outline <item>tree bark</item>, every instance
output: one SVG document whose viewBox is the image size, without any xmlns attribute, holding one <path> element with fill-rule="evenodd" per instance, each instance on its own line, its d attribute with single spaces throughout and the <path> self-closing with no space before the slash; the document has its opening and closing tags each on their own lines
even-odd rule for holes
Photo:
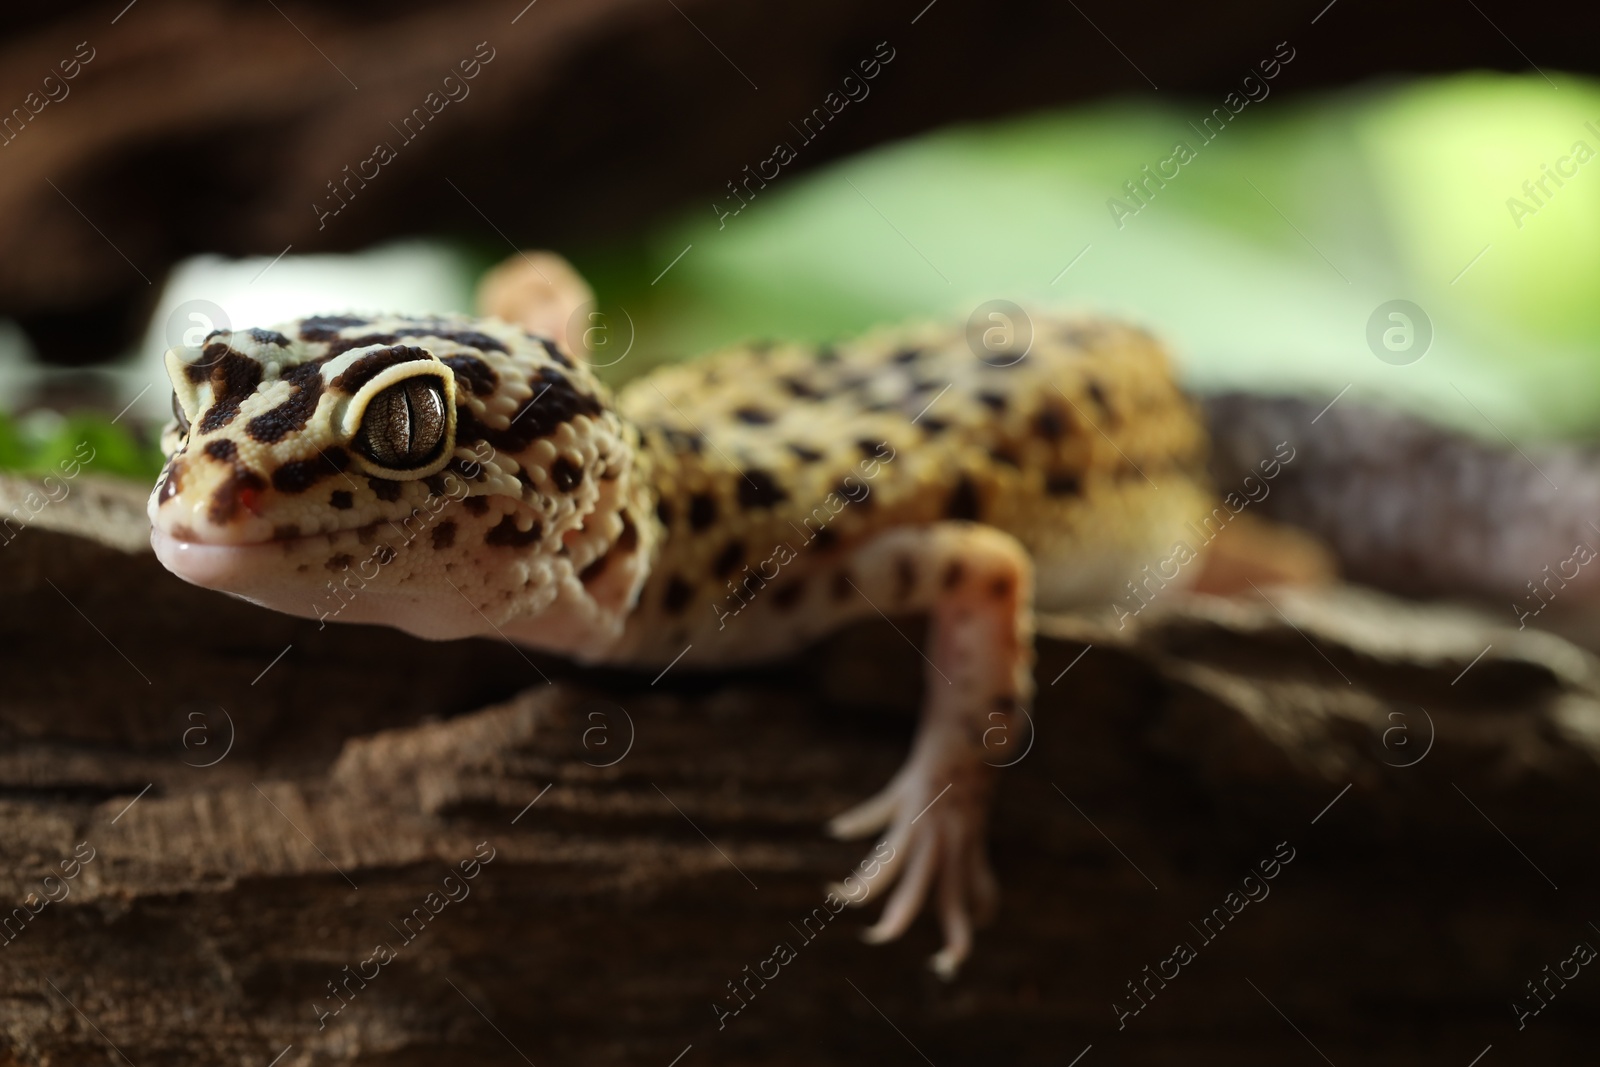
<svg viewBox="0 0 1600 1067">
<path fill-rule="evenodd" d="M 858 627 L 782 667 L 725 676 L 585 671 L 493 641 L 428 644 L 388 631 L 291 619 L 181 584 L 143 550 L 142 492 L 82 475 L 64 500 L 31 511 L 25 480 L 0 479 L 0 514 L 24 515 L 0 534 L 4 685 L 0 723 L 0 899 L 15 910 L 0 937 L 0 1063 L 63 1064 L 602 1064 L 1027 1063 L 1081 1062 L 1264 1064 L 1331 1062 L 1468 1062 L 1491 1043 L 1498 1062 L 1590 1063 L 1600 980 L 1585 973 L 1540 992 L 1548 1007 L 1519 1021 L 1511 1006 L 1598 931 L 1589 925 L 1597 865 L 1590 832 L 1600 801 L 1600 661 L 1552 635 L 1517 631 L 1461 609 L 1418 606 L 1349 587 L 1238 600 L 1160 595 L 1123 629 L 1111 613 L 1041 619 L 1037 733 L 992 741 L 1004 770 L 991 839 L 1004 905 L 959 979 L 945 985 L 923 969 L 938 940 L 930 919 L 887 948 L 862 945 L 863 912 L 828 910 L 824 885 L 849 873 L 867 849 L 823 837 L 824 819 L 883 784 L 907 751 L 920 667 L 916 625 Z"/>
</svg>

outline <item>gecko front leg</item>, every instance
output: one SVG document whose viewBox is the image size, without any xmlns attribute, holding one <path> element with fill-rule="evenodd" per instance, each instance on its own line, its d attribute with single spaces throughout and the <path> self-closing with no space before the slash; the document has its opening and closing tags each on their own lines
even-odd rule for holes
<svg viewBox="0 0 1600 1067">
<path fill-rule="evenodd" d="M 930 617 L 924 704 L 909 760 L 880 793 L 834 819 L 828 829 L 838 837 L 854 838 L 885 830 L 882 840 L 894 850 L 879 877 L 896 884 L 879 921 L 864 934 L 874 944 L 896 938 L 910 926 L 931 888 L 937 888 L 937 909 L 946 943 L 929 964 L 941 977 L 952 978 L 971 948 L 973 921 L 986 919 L 994 909 L 998 889 L 986 856 L 986 821 L 996 775 L 983 741 L 987 730 L 1010 723 L 1033 694 L 1032 564 L 1026 550 L 1014 537 L 998 529 L 966 522 L 940 522 L 929 526 L 896 528 L 868 542 L 851 558 L 848 573 L 860 596 L 891 611 L 926 611 Z"/>
</svg>

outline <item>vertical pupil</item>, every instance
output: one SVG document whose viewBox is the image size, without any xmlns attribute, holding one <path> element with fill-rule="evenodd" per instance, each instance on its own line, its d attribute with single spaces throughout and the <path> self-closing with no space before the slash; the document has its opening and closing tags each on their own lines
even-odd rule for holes
<svg viewBox="0 0 1600 1067">
<path fill-rule="evenodd" d="M 369 403 L 362 433 L 373 459 L 390 466 L 401 467 L 427 460 L 435 454 L 445 431 L 444 397 L 437 383 L 430 378 L 420 377 L 388 387 Z"/>
</svg>

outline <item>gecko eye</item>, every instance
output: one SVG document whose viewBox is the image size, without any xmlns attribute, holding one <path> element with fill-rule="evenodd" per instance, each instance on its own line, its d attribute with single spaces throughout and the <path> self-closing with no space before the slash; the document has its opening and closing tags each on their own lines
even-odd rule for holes
<svg viewBox="0 0 1600 1067">
<path fill-rule="evenodd" d="M 366 405 L 354 443 L 374 462 L 391 470 L 408 470 L 423 467 L 438 458 L 447 428 L 444 393 L 439 379 L 431 375 L 422 375 L 399 382 L 379 392 Z"/>
<path fill-rule="evenodd" d="M 190 422 L 183 409 L 175 392 L 173 391 L 171 401 L 172 412 L 181 433 L 187 435 L 190 430 Z"/>
</svg>

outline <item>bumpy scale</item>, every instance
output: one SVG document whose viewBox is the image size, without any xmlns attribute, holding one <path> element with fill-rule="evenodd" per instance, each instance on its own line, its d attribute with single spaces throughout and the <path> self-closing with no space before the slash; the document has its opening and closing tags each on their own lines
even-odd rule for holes
<svg viewBox="0 0 1600 1067">
<path fill-rule="evenodd" d="M 1032 607 L 1103 606 L 1123 596 L 1128 579 L 1174 544 L 1185 521 L 1208 512 L 1203 432 L 1156 342 L 1140 330 L 1101 320 L 1040 318 L 1028 352 L 974 355 L 959 327 L 919 326 L 886 330 L 830 347 L 747 346 L 661 370 L 612 395 L 557 343 L 499 319 L 318 316 L 267 329 L 222 332 L 167 355 L 177 420 L 162 438 L 170 458 L 149 502 L 153 544 L 163 564 L 186 580 L 303 617 L 385 623 L 431 639 L 493 634 L 590 663 L 713 668 L 780 657 L 860 617 L 928 614 L 924 711 L 908 762 L 883 791 L 831 824 L 844 837 L 882 832 L 895 851 L 883 884 L 894 888 L 869 940 L 887 940 L 907 928 L 931 891 L 946 940 L 932 966 L 950 976 L 970 950 L 972 918 L 992 910 L 996 887 L 985 856 L 984 827 L 998 752 L 984 750 L 986 731 L 1019 723 L 1032 694 Z"/>
</svg>

